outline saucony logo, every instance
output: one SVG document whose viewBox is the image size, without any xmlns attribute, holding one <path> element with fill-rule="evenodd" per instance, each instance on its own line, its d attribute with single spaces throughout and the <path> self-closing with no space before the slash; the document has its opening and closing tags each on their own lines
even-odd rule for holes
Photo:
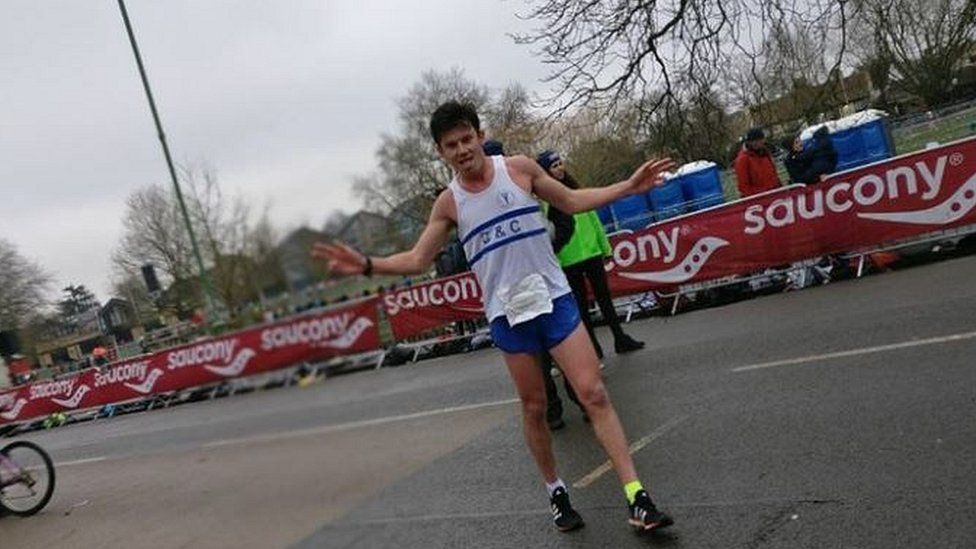
<svg viewBox="0 0 976 549">
<path fill-rule="evenodd" d="M 17 418 L 23 408 L 27 403 L 27 399 L 21 398 L 16 401 L 16 402 L 12 408 L 4 412 L 0 413 L 0 418 L 8 420 L 12 420 Z"/>
<path fill-rule="evenodd" d="M 858 213 L 858 217 L 873 220 L 912 224 L 935 225 L 947 225 L 965 217 L 976 205 L 976 173 L 968 181 L 953 193 L 948 199 L 937 205 L 923 210 L 896 212 Z"/>
<path fill-rule="evenodd" d="M 317 346 L 339 349 L 346 349 L 352 346 L 367 329 L 373 326 L 373 322 L 369 319 L 365 317 L 359 317 L 351 324 L 346 332 L 340 336 L 333 339 L 320 342 Z"/>
<path fill-rule="evenodd" d="M 77 408 L 84 397 L 92 389 L 86 384 L 81 384 L 70 398 L 64 400 L 55 398 L 52 398 L 51 401 L 60 406 L 67 408 Z"/>
<path fill-rule="evenodd" d="M 680 283 L 691 279 L 697 275 L 714 252 L 722 247 L 730 245 L 728 241 L 717 237 L 707 236 L 698 240 L 693 247 L 678 265 L 667 270 L 659 271 L 618 272 L 619 276 L 632 279 L 654 282 L 667 283 Z"/>
<path fill-rule="evenodd" d="M 244 370 L 250 359 L 256 356 L 256 352 L 249 348 L 243 348 L 230 363 L 224 366 L 220 366 L 206 365 L 205 368 L 214 373 L 227 377 L 232 377 L 240 375 Z"/>
<path fill-rule="evenodd" d="M 141 394 L 148 394 L 153 390 L 154 386 L 158 380 L 163 374 L 162 370 L 157 368 L 152 370 L 140 384 L 124 383 L 125 386 Z"/>
</svg>

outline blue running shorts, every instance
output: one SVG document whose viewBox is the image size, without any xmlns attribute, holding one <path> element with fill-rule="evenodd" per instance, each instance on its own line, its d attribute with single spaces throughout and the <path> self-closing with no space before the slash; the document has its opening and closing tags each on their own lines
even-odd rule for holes
<svg viewBox="0 0 976 549">
<path fill-rule="evenodd" d="M 539 354 L 556 346 L 569 336 L 581 321 L 574 295 L 570 292 L 554 299 L 552 312 L 541 315 L 531 320 L 511 326 L 505 316 L 496 317 L 490 324 L 490 332 L 496 346 L 506 353 L 520 353 Z"/>
</svg>

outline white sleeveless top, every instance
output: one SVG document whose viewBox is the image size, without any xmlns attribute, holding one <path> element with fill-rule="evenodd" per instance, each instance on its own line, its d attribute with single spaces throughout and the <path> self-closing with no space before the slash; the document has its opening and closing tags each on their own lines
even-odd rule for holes
<svg viewBox="0 0 976 549">
<path fill-rule="evenodd" d="M 449 185 L 456 203 L 458 222 L 458 233 L 471 269 L 477 277 L 483 292 L 486 315 L 489 321 L 506 314 L 506 302 L 510 290 L 534 273 L 540 275 L 552 300 L 572 291 L 554 254 L 539 203 L 529 194 L 510 179 L 503 155 L 488 157 L 494 167 L 494 178 L 486 189 L 476 193 L 465 191 L 458 182 L 456 174 Z"/>
</svg>

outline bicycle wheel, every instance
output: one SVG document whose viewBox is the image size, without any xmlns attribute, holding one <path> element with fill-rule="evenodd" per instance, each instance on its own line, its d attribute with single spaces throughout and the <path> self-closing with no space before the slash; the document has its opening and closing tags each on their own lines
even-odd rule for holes
<svg viewBox="0 0 976 549">
<path fill-rule="evenodd" d="M 48 454 L 40 446 L 28 441 L 16 441 L 0 449 L 4 459 L 0 459 L 0 485 L 4 485 L 0 490 L 0 508 L 16 516 L 29 516 L 39 512 L 49 501 L 55 488 L 55 472 L 53 463 Z"/>
</svg>

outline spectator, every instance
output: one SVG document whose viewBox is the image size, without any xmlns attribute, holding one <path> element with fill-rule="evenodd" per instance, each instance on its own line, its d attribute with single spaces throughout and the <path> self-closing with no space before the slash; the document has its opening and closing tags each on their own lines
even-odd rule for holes
<svg viewBox="0 0 976 549">
<path fill-rule="evenodd" d="M 784 164 L 793 182 L 809 185 L 819 183 L 826 175 L 834 172 L 837 164 L 837 153 L 826 126 L 822 126 L 815 131 L 809 144 L 805 148 L 800 135 L 796 135 L 791 143 L 783 143 L 788 152 L 784 160 Z M 844 260 L 837 256 L 826 256 L 811 268 L 795 265 L 796 269 L 791 273 L 787 289 L 798 289 L 816 282 L 825 283 L 830 281 L 830 275 L 834 264 L 842 264 Z M 792 273 L 802 273 L 798 276 Z"/>
<path fill-rule="evenodd" d="M 786 147 L 789 151 L 784 161 L 786 167 L 792 181 L 808 185 L 818 183 L 827 175 L 835 171 L 837 163 L 837 152 L 829 136 L 829 131 L 826 126 L 822 126 L 814 132 L 810 144 L 805 148 L 799 135 L 796 136 L 790 146 Z"/>
<path fill-rule="evenodd" d="M 765 141 L 765 135 L 762 129 L 757 127 L 749 130 L 744 139 L 744 143 L 734 162 L 734 167 L 736 174 L 738 191 L 743 198 L 781 187 L 774 161 Z"/>
<path fill-rule="evenodd" d="M 609 242 L 598 216 L 593 210 L 570 216 L 549 205 L 546 217 L 556 226 L 552 238 L 554 250 L 572 289 L 578 305 L 581 317 L 599 358 L 603 358 L 603 350 L 595 335 L 589 309 L 587 282 L 595 297 L 603 317 L 613 334 L 616 353 L 631 353 L 644 347 L 644 343 L 633 339 L 623 331 L 610 294 L 603 259 L 611 253 Z M 544 354 L 542 364 L 548 399 L 547 420 L 551 429 L 560 429 L 564 424 L 562 417 L 562 406 L 551 374 L 552 360 L 548 354 Z M 565 169 L 562 160 L 556 151 L 546 151 L 537 156 L 537 162 L 555 179 L 572 189 L 578 189 L 579 185 Z M 565 386 L 568 397 L 583 409 L 568 381 Z"/>
<path fill-rule="evenodd" d="M 93 365 L 101 370 L 105 366 L 109 364 L 108 354 L 107 349 L 99 345 L 93 348 L 91 357 Z"/>
</svg>

